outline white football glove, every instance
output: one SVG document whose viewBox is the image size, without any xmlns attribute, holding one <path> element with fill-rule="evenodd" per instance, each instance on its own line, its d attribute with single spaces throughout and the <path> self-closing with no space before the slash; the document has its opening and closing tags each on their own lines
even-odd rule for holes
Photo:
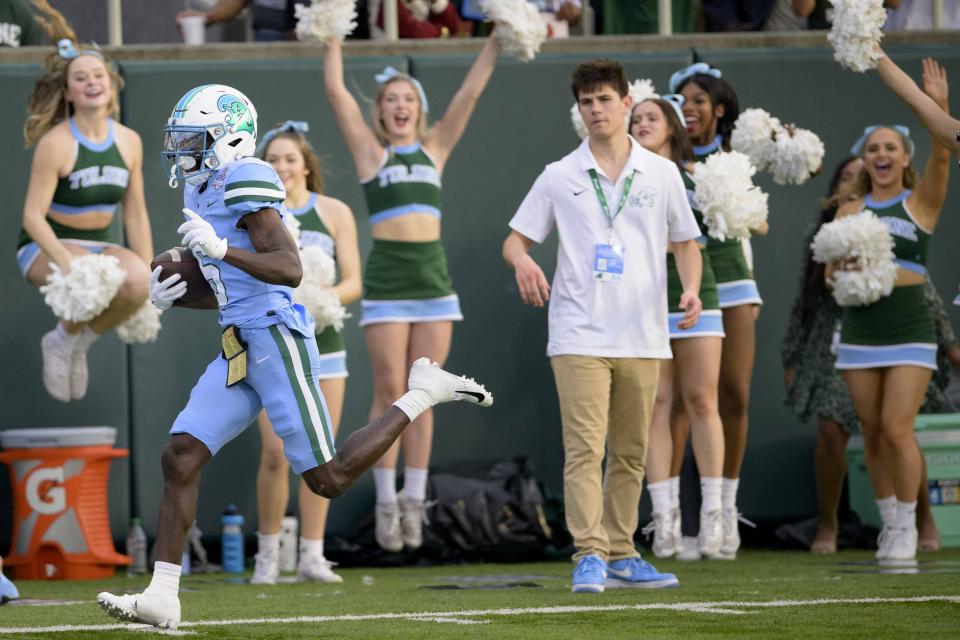
<svg viewBox="0 0 960 640">
<path fill-rule="evenodd" d="M 208 257 L 219 260 L 223 259 L 228 247 L 227 240 L 218 236 L 212 225 L 190 209 L 184 208 L 183 213 L 187 220 L 176 231 L 183 236 L 183 243 L 194 252 L 198 251 Z"/>
<path fill-rule="evenodd" d="M 181 281 L 181 275 L 177 273 L 162 281 L 158 280 L 162 270 L 162 266 L 157 266 L 151 273 L 150 280 L 149 299 L 152 304 L 161 311 L 165 311 L 171 307 L 175 301 L 184 295 L 187 289 L 187 285 L 186 281 Z"/>
</svg>

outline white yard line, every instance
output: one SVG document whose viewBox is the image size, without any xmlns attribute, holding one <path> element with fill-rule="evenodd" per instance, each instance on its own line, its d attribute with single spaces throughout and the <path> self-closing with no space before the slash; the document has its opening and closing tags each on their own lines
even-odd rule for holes
<svg viewBox="0 0 960 640">
<path fill-rule="evenodd" d="M 528 615 L 549 615 L 602 612 L 654 610 L 667 610 L 726 615 L 740 615 L 751 613 L 750 608 L 810 607 L 832 605 L 891 604 L 911 604 L 937 602 L 960 604 L 960 595 L 952 596 L 939 595 L 896 598 L 833 598 L 802 600 L 749 601 L 712 601 L 623 605 L 559 606 L 527 608 L 486 609 L 451 611 L 416 612 L 354 615 L 307 616 L 218 620 L 185 621 L 180 624 L 180 629 L 198 627 L 288 623 L 312 623 L 399 620 L 468 623 L 480 622 L 469 618 Z M 41 627 L 0 627 L 0 634 L 54 633 L 85 631 L 136 630 L 153 630 L 148 625 L 136 624 L 103 624 L 99 625 L 60 625 Z"/>
</svg>

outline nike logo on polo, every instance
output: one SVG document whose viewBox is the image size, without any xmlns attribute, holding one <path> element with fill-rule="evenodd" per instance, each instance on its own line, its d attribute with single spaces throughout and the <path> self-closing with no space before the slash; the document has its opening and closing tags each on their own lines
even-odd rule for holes
<svg viewBox="0 0 960 640">
<path fill-rule="evenodd" d="M 474 398 L 478 402 L 482 403 L 485 399 L 486 396 L 482 393 L 473 391 L 462 390 L 464 391 L 457 391 L 457 393 Z"/>
<path fill-rule="evenodd" d="M 270 357 L 270 355 L 266 355 L 265 357 L 255 359 L 257 365 L 261 363 Z"/>
<path fill-rule="evenodd" d="M 586 189 L 582 189 L 578 191 L 573 191 L 573 195 L 575 196 L 579 196 L 580 195 L 586 191 Z"/>
</svg>

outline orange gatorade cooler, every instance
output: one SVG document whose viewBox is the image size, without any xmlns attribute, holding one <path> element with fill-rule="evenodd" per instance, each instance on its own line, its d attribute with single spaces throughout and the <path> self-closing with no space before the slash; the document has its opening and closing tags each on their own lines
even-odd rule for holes
<svg viewBox="0 0 960 640">
<path fill-rule="evenodd" d="M 14 497 L 12 546 L 3 563 L 15 579 L 101 579 L 113 576 L 115 566 L 129 564 L 129 558 L 115 551 L 110 529 L 107 497 L 107 484 L 111 459 L 128 456 L 128 449 L 113 449 L 117 431 L 110 427 L 66 427 L 7 430 L 0 433 L 0 460 L 8 465 Z"/>
</svg>

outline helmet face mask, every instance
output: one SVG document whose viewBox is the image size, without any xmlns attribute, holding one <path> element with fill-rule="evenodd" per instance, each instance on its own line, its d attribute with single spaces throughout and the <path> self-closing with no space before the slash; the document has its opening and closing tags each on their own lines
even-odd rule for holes
<svg viewBox="0 0 960 640">
<path fill-rule="evenodd" d="M 241 92 L 224 85 L 204 85 L 188 91 L 176 105 L 165 127 L 162 155 L 171 187 L 176 187 L 180 179 L 194 185 L 205 183 L 210 175 L 228 163 L 254 154 L 257 134 L 257 114 L 253 105 Z"/>
</svg>

